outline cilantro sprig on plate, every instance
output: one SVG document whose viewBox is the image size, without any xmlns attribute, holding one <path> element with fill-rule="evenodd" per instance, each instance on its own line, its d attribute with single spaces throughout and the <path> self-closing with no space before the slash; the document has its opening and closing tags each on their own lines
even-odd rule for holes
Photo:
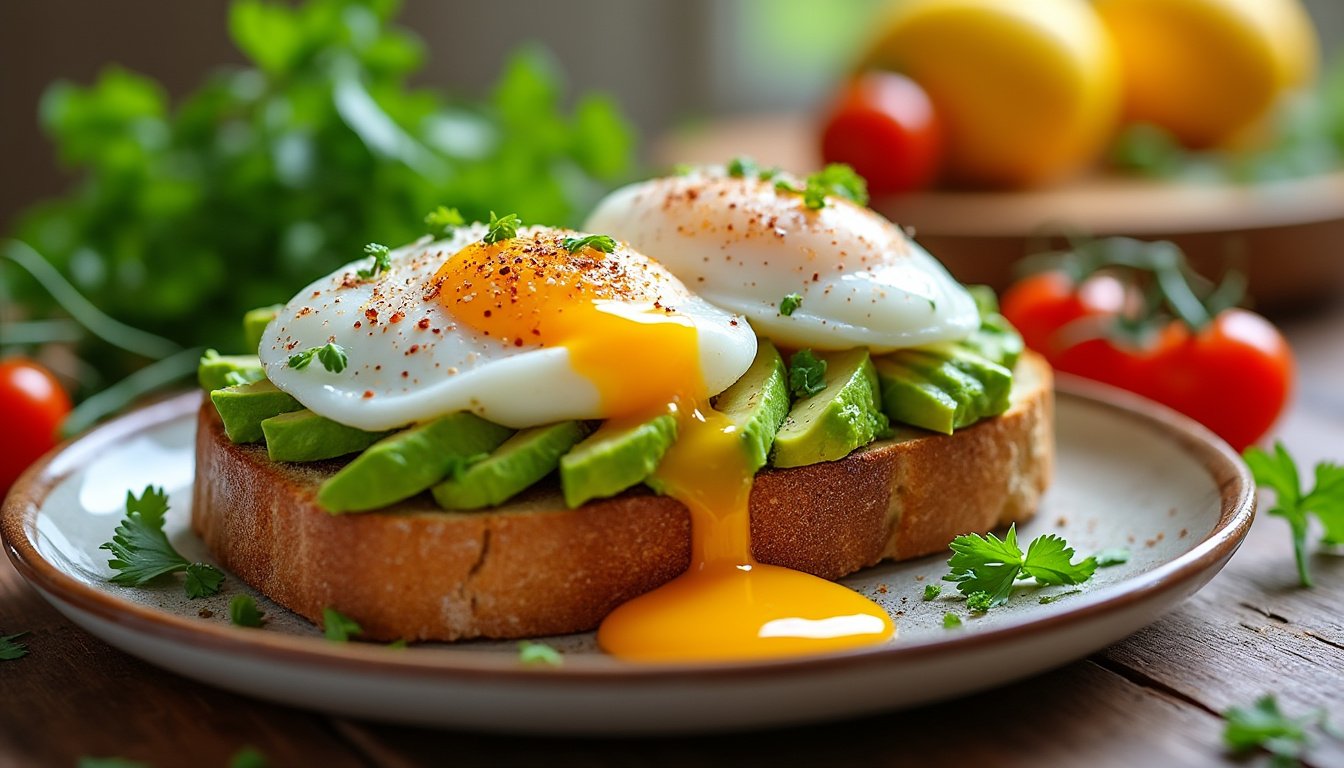
<svg viewBox="0 0 1344 768">
<path fill-rule="evenodd" d="M 168 498 L 162 488 L 147 486 L 138 498 L 128 491 L 126 501 L 126 516 L 116 527 L 112 540 L 98 547 L 112 552 L 113 556 L 108 565 L 118 572 L 108 580 L 120 585 L 141 586 L 163 576 L 180 572 L 185 573 L 185 590 L 188 597 L 195 598 L 217 594 L 224 577 L 222 572 L 209 564 L 189 562 L 172 546 L 163 530 L 166 513 L 169 507 Z"/>
<path fill-rule="evenodd" d="M 981 612 L 1006 603 L 1018 579 L 1033 578 L 1038 584 L 1050 586 L 1080 584 L 1091 578 L 1099 565 L 1093 556 L 1074 562 L 1075 550 L 1056 534 L 1044 534 L 1032 540 L 1024 553 L 1018 544 L 1016 529 L 1014 524 L 1002 540 L 992 533 L 983 536 L 973 533 L 959 536 L 949 545 L 954 554 L 948 561 L 950 571 L 942 580 L 955 583 L 962 594 L 967 596 L 968 606 L 972 611 Z"/>
<path fill-rule="evenodd" d="M 1314 467 L 1315 483 L 1309 492 L 1303 493 L 1297 465 L 1282 443 L 1276 443 L 1272 454 L 1255 447 L 1247 449 L 1244 456 L 1257 484 L 1275 494 L 1275 505 L 1269 509 L 1268 514 L 1285 518 L 1291 529 L 1300 584 L 1305 587 L 1313 586 L 1309 570 L 1307 539 L 1309 528 L 1309 515 L 1314 515 L 1324 528 L 1323 543 L 1335 545 L 1344 544 L 1344 467 L 1330 462 L 1320 462 Z"/>
</svg>

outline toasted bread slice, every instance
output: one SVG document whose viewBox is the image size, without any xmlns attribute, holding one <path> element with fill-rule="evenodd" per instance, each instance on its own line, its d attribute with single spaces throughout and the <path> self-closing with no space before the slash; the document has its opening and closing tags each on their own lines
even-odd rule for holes
<svg viewBox="0 0 1344 768">
<path fill-rule="evenodd" d="M 367 639 L 450 640 L 479 637 L 514 638 L 591 630 L 616 606 L 675 577 L 689 566 L 689 514 L 679 502 L 641 489 L 567 510 L 557 486 L 543 482 L 505 506 L 481 512 L 440 511 L 426 494 L 375 513 L 330 515 L 315 504 L 317 486 L 342 465 L 337 461 L 296 464 L 271 463 L 263 446 L 231 444 L 207 399 L 200 412 L 192 524 L 222 565 L 275 601 L 317 622 L 327 606 L 358 620 Z M 752 543 L 757 560 L 835 579 L 885 559 L 905 559 L 942 551 L 958 533 L 981 532 L 1030 518 L 1051 477 L 1054 451 L 1052 381 L 1049 365 L 1029 352 L 1018 365 L 1012 406 L 1006 414 L 946 436 L 908 429 L 835 462 L 759 472 L 751 498 Z"/>
</svg>

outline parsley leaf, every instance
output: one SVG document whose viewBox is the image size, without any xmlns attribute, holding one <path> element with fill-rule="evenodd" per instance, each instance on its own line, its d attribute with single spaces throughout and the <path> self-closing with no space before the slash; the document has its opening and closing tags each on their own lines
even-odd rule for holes
<svg viewBox="0 0 1344 768">
<path fill-rule="evenodd" d="M 807 184 L 809 188 L 815 187 L 823 191 L 825 195 L 831 195 L 841 197 L 862 206 L 868 203 L 869 197 L 865 180 L 855 172 L 853 168 L 847 164 L 833 163 L 826 166 L 823 170 L 808 177 Z"/>
<path fill-rule="evenodd" d="M 1046 534 L 1036 538 L 1029 544 L 1026 556 L 1022 563 L 1022 570 L 1027 576 L 1034 577 L 1038 583 L 1046 585 L 1072 585 L 1082 583 L 1090 579 L 1098 567 L 1095 558 L 1089 557 L 1077 563 L 1071 563 L 1076 551 L 1063 539 L 1056 534 Z"/>
<path fill-rule="evenodd" d="M 779 303 L 779 314 L 786 316 L 791 316 L 796 309 L 802 304 L 803 299 L 801 294 L 795 292 L 784 296 Z"/>
<path fill-rule="evenodd" d="M 26 656 L 29 652 L 26 645 L 22 643 L 16 642 L 18 638 L 25 636 L 28 632 L 21 632 L 15 634 L 4 636 L 0 636 L 0 661 L 15 660 Z"/>
<path fill-rule="evenodd" d="M 961 627 L 963 623 L 960 617 L 955 614 L 950 612 L 946 612 L 943 617 L 942 624 L 945 629 L 949 629 Z"/>
<path fill-rule="evenodd" d="M 348 365 L 348 357 L 344 348 L 334 342 L 330 342 L 322 347 L 313 347 L 302 351 L 291 356 L 288 361 L 288 367 L 301 370 L 307 368 L 315 356 L 326 370 L 333 373 L 341 373 Z"/>
<path fill-rule="evenodd" d="M 1244 456 L 1257 484 L 1275 493 L 1275 505 L 1268 510 L 1270 515 L 1283 517 L 1291 528 L 1300 583 L 1307 588 L 1313 585 L 1310 577 L 1307 548 L 1307 536 L 1309 529 L 1309 514 L 1315 514 L 1325 529 L 1324 542 L 1331 544 L 1344 543 L 1344 467 L 1328 462 L 1321 462 L 1315 466 L 1315 484 L 1310 492 L 1302 495 L 1298 467 L 1282 443 L 1276 443 L 1273 455 L 1255 447 L 1247 449 Z"/>
<path fill-rule="evenodd" d="M 364 254 L 374 257 L 374 262 L 370 268 L 357 270 L 357 276 L 363 280 L 371 279 L 390 269 L 390 250 L 388 246 L 376 243 L 367 243 L 364 248 Z"/>
<path fill-rule="evenodd" d="M 521 225 L 521 220 L 517 213 L 511 213 L 501 217 L 497 217 L 494 211 L 491 211 L 487 234 L 483 237 L 483 241 L 488 244 L 493 244 L 516 237 L 518 229 Z"/>
<path fill-rule="evenodd" d="M 1033 578 L 1041 585 L 1075 585 L 1089 580 L 1097 568 L 1096 558 L 1088 557 L 1076 563 L 1072 562 L 1075 552 L 1063 539 L 1054 534 L 1043 534 L 1029 543 L 1025 556 L 1018 545 L 1016 530 L 1013 524 L 1002 541 L 992 533 L 984 537 L 974 533 L 959 536 L 949 545 L 954 554 L 948 561 L 950 571 L 943 579 L 957 584 L 958 590 L 968 596 L 968 605 L 973 597 L 987 608 L 1004 604 L 1011 594 L 1015 582 L 1020 578 Z"/>
<path fill-rule="evenodd" d="M 942 589 L 941 585 L 937 584 L 927 584 L 924 588 L 922 600 L 927 601 L 932 601 L 940 596 Z"/>
<path fill-rule="evenodd" d="M 342 614 L 332 607 L 324 607 L 323 612 L 323 622 L 324 636 L 329 640 L 335 642 L 347 642 L 351 636 L 362 634 L 362 627 L 354 620 Z"/>
<path fill-rule="evenodd" d="M 809 397 L 816 394 L 825 388 L 825 374 L 827 367 L 826 361 L 816 357 L 810 349 L 802 349 L 792 355 L 789 362 L 789 388 L 795 398 Z"/>
<path fill-rule="evenodd" d="M 1226 721 L 1223 735 L 1224 744 L 1233 753 L 1245 753 L 1258 748 L 1264 749 L 1289 765 L 1296 764 L 1311 742 L 1307 729 L 1311 724 L 1323 722 L 1323 712 L 1299 718 L 1289 718 L 1279 709 L 1275 696 L 1268 694 L 1258 698 L 1251 707 L 1232 707 L 1222 714 Z"/>
<path fill-rule="evenodd" d="M 557 667 L 563 665 L 563 657 L 561 653 L 546 643 L 524 640 L 518 644 L 520 662 L 528 665 L 543 664 Z"/>
<path fill-rule="evenodd" d="M 231 623 L 240 627 L 259 628 L 263 625 L 264 613 L 258 607 L 252 596 L 240 594 L 232 598 L 229 604 L 229 612 Z"/>
<path fill-rule="evenodd" d="M 457 208 L 451 208 L 440 205 L 424 217 L 424 223 L 430 234 L 435 235 L 446 234 L 456 227 L 464 226 L 465 222 L 464 218 Z"/>
<path fill-rule="evenodd" d="M 587 247 L 606 253 L 612 253 L 618 244 L 612 237 L 605 235 L 588 235 L 581 238 L 565 238 L 562 244 L 568 252 L 573 253 Z"/>
<path fill-rule="evenodd" d="M 758 165 L 752 158 L 744 156 L 738 156 L 730 160 L 726 167 L 727 174 L 731 177 L 740 178 L 757 175 L 759 171 Z"/>
<path fill-rule="evenodd" d="M 128 490 L 126 502 L 126 516 L 115 529 L 113 539 L 99 546 L 114 554 L 108 565 L 119 572 L 108 580 L 121 585 L 141 586 L 163 575 L 186 571 L 186 593 L 191 599 L 217 593 L 224 575 L 212 566 L 201 563 L 191 563 L 174 549 L 163 530 L 165 516 L 168 509 L 168 498 L 161 488 L 147 486 L 138 499 Z"/>
</svg>

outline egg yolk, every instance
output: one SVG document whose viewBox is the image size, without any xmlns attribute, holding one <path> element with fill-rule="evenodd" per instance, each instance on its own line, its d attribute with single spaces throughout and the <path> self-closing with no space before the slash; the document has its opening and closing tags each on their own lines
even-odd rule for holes
<svg viewBox="0 0 1344 768">
<path fill-rule="evenodd" d="M 563 346 L 569 353 L 571 365 L 597 387 L 604 412 L 617 424 L 632 424 L 670 411 L 677 416 L 678 434 L 649 483 L 690 510 L 692 529 L 691 563 L 687 571 L 667 584 L 617 607 L 598 629 L 599 646 L 617 657 L 645 661 L 727 661 L 827 652 L 883 642 L 893 635 L 893 625 L 883 608 L 847 588 L 805 573 L 756 562 L 751 553 L 749 507 L 753 476 L 737 425 L 711 407 L 701 371 L 696 327 L 659 294 L 671 278 L 651 263 L 587 248 L 571 254 L 563 247 L 563 234 L 550 231 L 490 244 L 476 242 L 454 255 L 439 270 L 432 285 L 444 306 L 464 325 L 514 346 Z M 613 302 L 644 308 L 637 314 L 609 312 Z"/>
</svg>

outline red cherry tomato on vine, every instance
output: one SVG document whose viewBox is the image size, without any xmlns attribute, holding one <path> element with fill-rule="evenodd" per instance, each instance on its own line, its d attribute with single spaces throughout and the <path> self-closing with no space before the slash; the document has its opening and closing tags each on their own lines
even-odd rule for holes
<svg viewBox="0 0 1344 768">
<path fill-rule="evenodd" d="M 870 192 L 876 195 L 904 192 L 924 188 L 932 183 L 941 166 L 943 142 L 941 127 L 929 97 L 919 85 L 905 76 L 891 72 L 873 71 L 859 76 L 842 87 L 825 121 L 821 141 L 822 156 L 827 163 L 847 163 L 866 179 Z"/>
<path fill-rule="evenodd" d="M 1207 326 L 1195 333 L 1183 323 L 1173 322 L 1165 328 L 1156 348 L 1142 360 L 1143 372 L 1135 391 L 1185 414 L 1206 425 L 1240 452 L 1267 433 L 1285 406 L 1293 384 L 1295 366 L 1289 345 L 1277 329 L 1260 315 L 1236 308 L 1222 311 Z"/>
<path fill-rule="evenodd" d="M 1163 326 L 1154 342 L 1145 346 L 1113 341 L 1103 334 L 1134 297 L 1122 281 L 1105 275 L 1094 275 L 1077 287 L 1063 272 L 1045 272 L 1026 278 L 1004 292 L 1002 314 L 1020 330 L 1028 347 L 1040 352 L 1058 370 L 1122 387 L 1174 408 L 1205 425 L 1240 451 L 1267 433 L 1287 403 L 1294 377 L 1294 365 L 1290 347 L 1277 329 L 1264 318 L 1243 309 L 1225 309 L 1197 333 L 1178 320 Z"/>
<path fill-rule="evenodd" d="M 0 359 L 0 412 L 3 416 L 4 436 L 0 441 L 0 496 L 6 493 L 23 470 L 58 443 L 58 427 L 72 408 L 68 396 L 48 370 L 34 362 L 20 358 Z"/>
</svg>

